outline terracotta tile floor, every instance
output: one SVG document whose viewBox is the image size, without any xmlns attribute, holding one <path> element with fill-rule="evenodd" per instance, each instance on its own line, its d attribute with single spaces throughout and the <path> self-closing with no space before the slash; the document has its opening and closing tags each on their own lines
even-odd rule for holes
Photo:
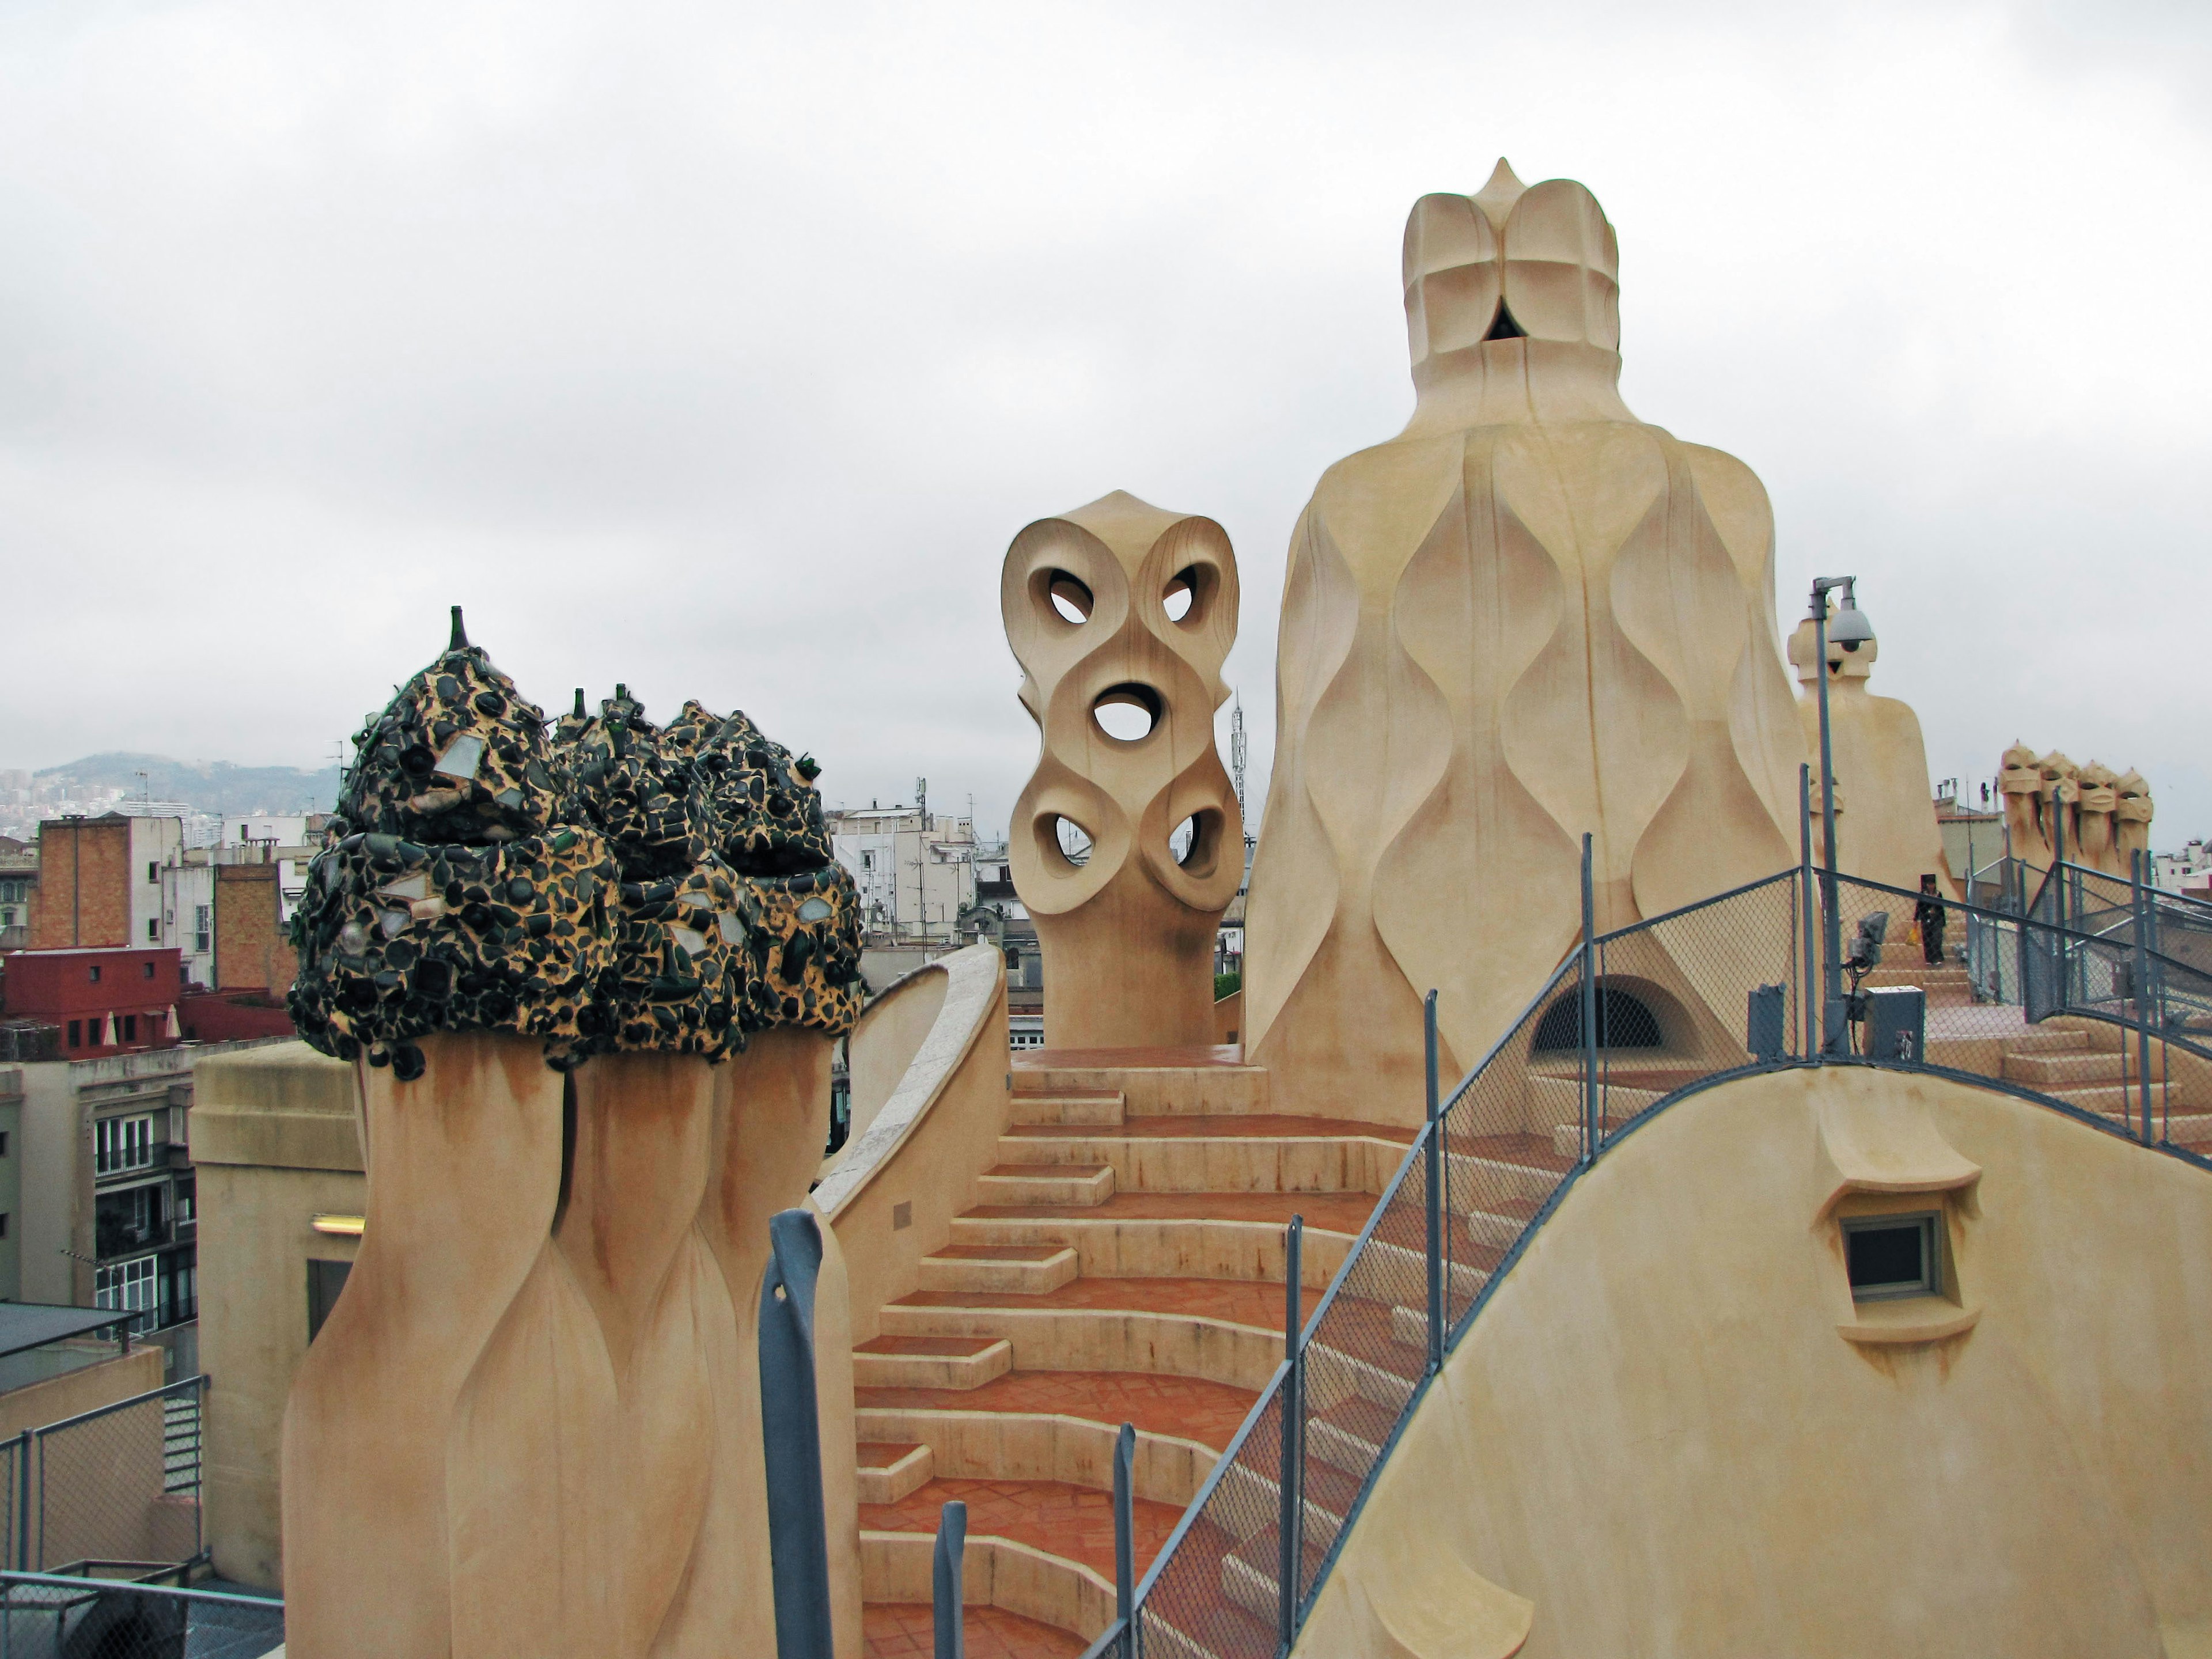
<svg viewBox="0 0 2212 1659">
<path fill-rule="evenodd" d="M 1323 1117 L 1278 1115 L 1151 1115 L 1128 1118 L 1120 1126 L 1016 1125 L 1006 1131 L 1009 1137 L 1022 1139 L 1309 1139 L 1358 1136 L 1387 1139 L 1410 1146 L 1417 1132 L 1412 1128 Z"/>
<path fill-rule="evenodd" d="M 1011 1065 L 1014 1071 L 1090 1070 L 1101 1069 L 1131 1070 L 1224 1066 L 1237 1067 L 1244 1065 L 1241 1044 L 1141 1047 L 1123 1048 L 1027 1048 L 1012 1052 Z"/>
<path fill-rule="evenodd" d="M 964 1610 L 963 1642 L 968 1659 L 1077 1659 L 1088 1646 L 1082 1639 L 1054 1627 L 988 1605 L 970 1606 Z M 928 1659 L 933 1652 L 933 1609 L 926 1603 L 867 1603 L 864 1609 L 865 1659 Z"/>
<path fill-rule="evenodd" d="M 895 1504 L 860 1504 L 860 1524 L 864 1530 L 936 1533 L 945 1502 L 957 1499 L 967 1504 L 969 1534 L 1000 1536 L 1088 1565 L 1111 1581 L 1115 1571 L 1114 1521 L 1110 1492 L 1057 1482 L 941 1477 L 931 1480 Z M 1141 1575 L 1182 1516 L 1181 1506 L 1138 1498 L 1133 1502 L 1136 1571 Z"/>
<path fill-rule="evenodd" d="M 1308 1228 L 1356 1236 L 1373 1211 L 1377 1199 L 1372 1194 L 1179 1193 L 1118 1192 L 1101 1204 L 1089 1206 L 980 1206 L 965 1212 L 963 1218 L 1116 1222 L 1143 1219 L 1211 1219 L 1285 1224 L 1293 1214 L 1304 1214 Z"/>
<path fill-rule="evenodd" d="M 945 1337 L 887 1335 L 875 1337 L 856 1346 L 854 1352 L 866 1353 L 885 1353 L 904 1356 L 967 1357 L 981 1352 L 1000 1339 L 989 1337 L 954 1336 Z"/>
<path fill-rule="evenodd" d="M 1265 1329 L 1280 1331 L 1285 1316 L 1284 1286 L 1265 1281 L 1156 1278 L 1118 1279 L 1079 1277 L 1052 1291 L 1042 1292 L 916 1291 L 899 1299 L 896 1306 L 1007 1309 L 1085 1309 L 1127 1312 L 1198 1315 Z"/>
<path fill-rule="evenodd" d="M 1470 1136 L 1452 1135 L 1447 1138 L 1447 1150 L 1456 1155 L 1522 1165 L 1563 1175 L 1573 1167 L 1575 1159 L 1559 1153 L 1550 1138 L 1530 1133 L 1502 1133 Z"/>
<path fill-rule="evenodd" d="M 861 1407 L 1018 1413 L 1057 1413 L 1112 1425 L 1128 1420 L 1141 1431 L 1191 1439 L 1219 1450 L 1224 1449 L 1258 1397 L 1253 1392 L 1207 1380 L 1158 1374 L 1038 1370 L 1011 1372 L 974 1389 L 862 1388 L 856 1390 L 856 1405 Z"/>
</svg>

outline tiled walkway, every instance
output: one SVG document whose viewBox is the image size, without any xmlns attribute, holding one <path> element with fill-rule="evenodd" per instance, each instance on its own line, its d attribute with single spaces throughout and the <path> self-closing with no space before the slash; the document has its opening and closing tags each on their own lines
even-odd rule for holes
<svg viewBox="0 0 2212 1659">
<path fill-rule="evenodd" d="M 1115 1570 L 1115 1540 L 1111 1498 L 1107 1492 L 1054 1481 L 982 1480 L 939 1477 L 927 1482 L 896 1504 L 860 1505 L 860 1527 L 865 1530 L 936 1533 L 944 1504 L 957 1499 L 968 1504 L 968 1534 L 1006 1538 L 1087 1565 L 1111 1582 Z M 1140 1576 L 1181 1518 L 1180 1506 L 1138 1498 L 1133 1502 L 1136 1568 Z"/>
<path fill-rule="evenodd" d="M 1210 1381 L 1168 1374 L 1016 1370 L 975 1389 L 872 1388 L 856 1390 L 856 1405 L 865 1408 L 1060 1414 L 1110 1425 L 1129 1420 L 1141 1431 L 1190 1439 L 1218 1450 L 1225 1449 L 1258 1396 L 1254 1392 Z"/>
<path fill-rule="evenodd" d="M 986 1604 L 965 1608 L 963 1634 L 968 1659 L 1078 1659 L 1088 1644 L 1072 1634 Z M 929 1659 L 933 1651 L 933 1610 L 928 1604 L 869 1603 L 864 1609 L 865 1659 Z"/>
</svg>

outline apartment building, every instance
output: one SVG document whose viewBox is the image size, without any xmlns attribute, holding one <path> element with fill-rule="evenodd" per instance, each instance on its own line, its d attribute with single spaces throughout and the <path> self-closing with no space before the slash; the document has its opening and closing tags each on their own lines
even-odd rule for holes
<svg viewBox="0 0 2212 1659">
<path fill-rule="evenodd" d="M 961 938 L 960 916 L 975 903 L 975 838 L 970 819 L 932 812 L 926 806 L 835 810 L 825 814 L 836 858 L 852 874 L 859 891 L 864 927 L 872 942 L 954 941 Z"/>
</svg>

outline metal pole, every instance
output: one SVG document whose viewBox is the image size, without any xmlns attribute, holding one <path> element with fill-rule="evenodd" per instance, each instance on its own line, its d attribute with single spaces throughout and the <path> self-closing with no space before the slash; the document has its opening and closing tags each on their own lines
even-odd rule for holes
<svg viewBox="0 0 2212 1659">
<path fill-rule="evenodd" d="M 1426 1152 L 1425 1238 L 1428 1341 L 1428 1368 L 1431 1374 L 1440 1370 L 1443 1360 L 1444 1315 L 1443 1302 L 1442 1189 L 1444 1164 L 1442 1145 L 1443 1127 L 1439 1120 L 1438 1045 L 1436 1013 L 1437 994 L 1433 988 L 1424 998 L 1427 1144 Z"/>
<path fill-rule="evenodd" d="M 1595 1059 L 1597 1045 L 1597 996 L 1594 918 L 1593 836 L 1587 831 L 1583 837 L 1581 872 L 1582 924 L 1582 957 L 1580 1013 L 1583 1095 L 1583 1163 L 1591 1162 L 1597 1151 L 1599 1114 Z"/>
<path fill-rule="evenodd" d="M 943 1505 L 934 1547 L 933 1567 L 933 1659 L 964 1659 L 963 1566 L 967 1516 L 965 1502 L 952 1499 Z"/>
<path fill-rule="evenodd" d="M 1809 1060 L 1820 1052 L 1820 993 L 1816 988 L 1814 929 L 1815 922 L 1810 818 L 1810 763 L 1800 763 L 1801 867 L 1800 882 L 1802 916 L 1802 979 L 1799 995 L 1804 1034 L 1803 1055 Z"/>
<path fill-rule="evenodd" d="M 1824 845 L 1822 880 L 1823 927 L 1823 1054 L 1842 1053 L 1848 1029 L 1843 1009 L 1840 970 L 1841 952 L 1832 738 L 1826 648 L 1826 596 L 1825 591 L 1815 593 L 1816 653 Z"/>
<path fill-rule="evenodd" d="M 29 1537 L 31 1522 L 31 1456 L 35 1430 L 27 1428 L 21 1437 L 18 1455 L 19 1516 L 15 1553 L 17 1571 L 30 1571 Z"/>
<path fill-rule="evenodd" d="M 1280 1408 L 1281 1450 L 1279 1476 L 1278 1637 L 1285 1654 L 1295 1641 L 1299 1578 L 1302 1572 L 1302 1462 L 1301 1453 L 1302 1381 L 1301 1296 L 1303 1216 L 1294 1214 L 1286 1234 L 1285 1355 L 1287 1364 Z"/>
<path fill-rule="evenodd" d="M 2148 856 L 2146 849 L 2131 849 L 2130 867 L 2134 942 L 2134 994 L 2142 1111 L 2142 1140 L 2147 1146 L 2154 1143 L 2153 1096 L 2150 1074 L 2151 1048 L 2148 1006 L 2149 983 L 2148 914 L 2149 899 L 2145 867 Z"/>
<path fill-rule="evenodd" d="M 2055 956 L 2054 994 L 2057 1009 L 2063 1011 L 2070 1004 L 2070 956 L 2066 933 L 2068 911 L 2066 883 L 2064 821 L 2061 795 L 2062 781 L 2053 783 L 2051 817 L 2053 862 L 2045 881 L 2052 892 L 2052 909 L 2056 926 L 2051 935 Z"/>
<path fill-rule="evenodd" d="M 1119 1645 L 1121 1659 L 1136 1659 L 1137 1647 L 1134 1622 L 1133 1518 L 1133 1461 L 1136 1437 L 1133 1424 L 1125 1421 L 1118 1431 L 1114 1458 L 1114 1502 L 1115 1535 L 1115 1577 L 1117 1616 L 1123 1628 Z"/>
<path fill-rule="evenodd" d="M 813 1304 L 823 1250 L 817 1223 L 807 1211 L 793 1209 L 776 1213 L 769 1221 L 771 1255 L 761 1288 L 758 1344 L 771 1575 L 778 1659 L 833 1659 L 825 1515 L 814 1355 Z"/>
</svg>

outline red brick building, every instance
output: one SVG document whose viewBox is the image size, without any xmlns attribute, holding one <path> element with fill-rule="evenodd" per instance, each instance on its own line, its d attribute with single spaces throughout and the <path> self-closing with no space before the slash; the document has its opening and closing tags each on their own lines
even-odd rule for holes
<svg viewBox="0 0 2212 1659">
<path fill-rule="evenodd" d="M 71 949 L 11 952 L 0 958 L 0 1017 L 54 1026 L 59 1033 L 56 1059 L 77 1060 L 173 1045 L 179 1038 L 175 1002 L 185 986 L 180 954 L 172 947 L 135 949 Z"/>
</svg>

